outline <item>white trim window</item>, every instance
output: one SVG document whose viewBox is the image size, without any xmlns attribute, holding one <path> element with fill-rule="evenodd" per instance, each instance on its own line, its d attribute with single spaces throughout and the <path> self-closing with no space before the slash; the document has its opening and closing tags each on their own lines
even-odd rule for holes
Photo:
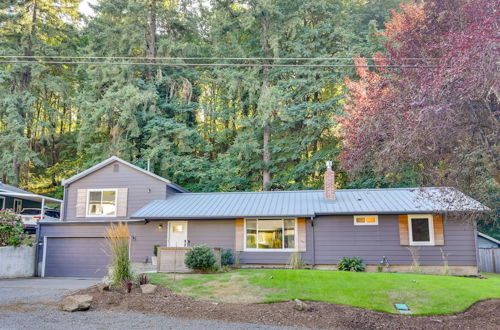
<svg viewBox="0 0 500 330">
<path fill-rule="evenodd" d="M 409 241 L 410 245 L 417 246 L 434 245 L 434 235 L 433 216 L 430 214 L 415 214 L 411 215 L 408 215 L 408 221 Z"/>
<path fill-rule="evenodd" d="M 4 196 L 0 196 L 0 210 L 6 209 L 5 208 L 5 200 L 6 200 Z"/>
<path fill-rule="evenodd" d="M 115 217 L 117 212 L 117 189 L 88 189 L 87 194 L 86 213 L 87 217 Z"/>
<path fill-rule="evenodd" d="M 358 226 L 365 225 L 378 225 L 378 216 L 376 215 L 355 215 L 354 218 L 354 225 Z"/>
<path fill-rule="evenodd" d="M 296 251 L 297 249 L 298 227 L 296 218 L 280 218 L 258 219 L 255 218 L 251 219 L 245 219 L 245 251 L 276 251 L 280 252 L 287 251 Z"/>
<path fill-rule="evenodd" d="M 13 209 L 15 213 L 19 214 L 22 210 L 22 200 L 20 199 L 14 199 L 13 204 Z"/>
</svg>

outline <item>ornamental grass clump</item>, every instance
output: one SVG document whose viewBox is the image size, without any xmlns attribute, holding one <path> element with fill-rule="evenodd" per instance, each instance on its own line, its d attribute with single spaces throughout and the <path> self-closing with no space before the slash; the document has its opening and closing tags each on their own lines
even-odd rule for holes
<svg viewBox="0 0 500 330">
<path fill-rule="evenodd" d="M 216 257 L 213 251 L 210 247 L 203 245 L 194 246 L 189 249 L 186 254 L 185 259 L 185 265 L 190 269 L 202 271 L 206 272 L 214 270 L 217 262 Z"/>
<path fill-rule="evenodd" d="M 121 285 L 127 281 L 131 281 L 133 277 L 129 255 L 129 241 L 130 237 L 128 228 L 128 224 L 120 223 L 117 225 L 111 224 L 109 228 L 106 229 L 106 238 L 113 258 L 111 275 L 110 277 L 112 286 L 117 287 Z"/>
<path fill-rule="evenodd" d="M 31 246 L 33 245 L 33 241 L 32 237 L 24 233 L 22 220 L 21 217 L 9 209 L 4 210 L 0 210 L 0 246 L 15 246 L 26 245 Z"/>
</svg>

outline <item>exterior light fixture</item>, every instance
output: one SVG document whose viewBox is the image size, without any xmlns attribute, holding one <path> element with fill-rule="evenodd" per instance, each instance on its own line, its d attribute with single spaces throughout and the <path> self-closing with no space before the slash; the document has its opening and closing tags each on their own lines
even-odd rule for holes
<svg viewBox="0 0 500 330">
<path fill-rule="evenodd" d="M 159 231 L 163 231 L 163 224 L 159 224 L 157 228 L 158 228 Z"/>
</svg>

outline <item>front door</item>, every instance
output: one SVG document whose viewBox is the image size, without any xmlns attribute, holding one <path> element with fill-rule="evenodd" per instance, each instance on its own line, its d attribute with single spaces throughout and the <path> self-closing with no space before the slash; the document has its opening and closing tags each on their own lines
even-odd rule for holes
<svg viewBox="0 0 500 330">
<path fill-rule="evenodd" d="M 187 245 L 187 221 L 172 221 L 174 222 L 169 222 L 169 247 L 186 247 Z"/>
</svg>

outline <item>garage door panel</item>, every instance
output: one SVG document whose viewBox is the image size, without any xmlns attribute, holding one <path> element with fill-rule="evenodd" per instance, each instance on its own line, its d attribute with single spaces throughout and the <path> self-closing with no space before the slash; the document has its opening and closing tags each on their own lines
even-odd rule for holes
<svg viewBox="0 0 500 330">
<path fill-rule="evenodd" d="M 107 266 L 111 261 L 109 249 L 104 238 L 65 238 L 60 237 L 56 238 L 47 238 L 45 266 L 45 276 L 88 277 L 101 277 L 107 275 Z"/>
</svg>

